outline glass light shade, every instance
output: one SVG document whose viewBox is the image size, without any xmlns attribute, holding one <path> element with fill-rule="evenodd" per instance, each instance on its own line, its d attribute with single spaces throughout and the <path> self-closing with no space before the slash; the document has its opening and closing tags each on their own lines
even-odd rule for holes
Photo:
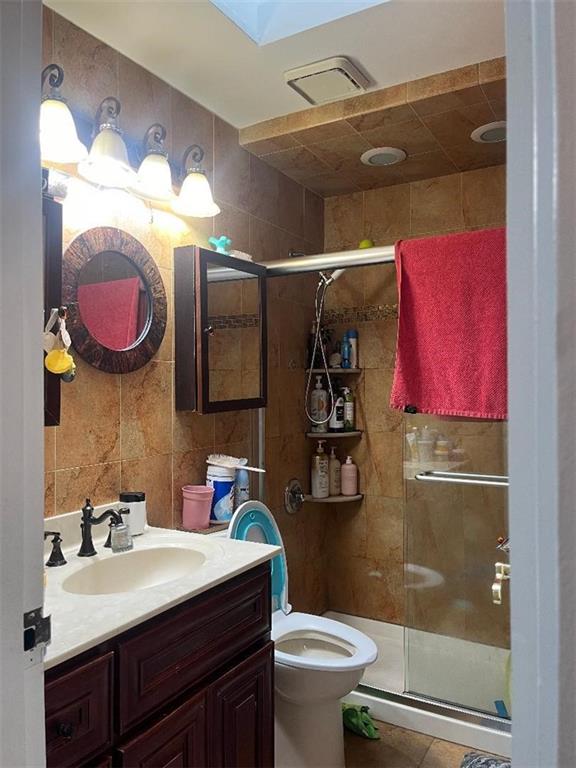
<svg viewBox="0 0 576 768">
<path fill-rule="evenodd" d="M 63 164 L 80 162 L 86 158 L 88 154 L 86 147 L 79 141 L 73 117 L 66 103 L 60 99 L 48 98 L 42 101 L 40 113 L 40 143 L 42 160 Z"/>
<path fill-rule="evenodd" d="M 81 176 L 99 186 L 124 189 L 135 184 L 136 174 L 129 164 L 126 146 L 119 132 L 108 126 L 104 126 L 94 139 L 88 158 L 79 164 L 78 169 Z"/>
<path fill-rule="evenodd" d="M 173 199 L 174 195 L 172 187 L 172 182 L 170 166 L 165 155 L 153 152 L 146 155 L 141 164 L 134 184 L 131 190 L 142 197 L 153 200 L 164 201 Z"/>
<path fill-rule="evenodd" d="M 214 201 L 209 182 L 204 172 L 196 169 L 189 171 L 182 184 L 179 196 L 173 201 L 172 206 L 173 210 L 180 215 L 197 218 L 203 218 L 215 216 L 220 213 L 220 209 Z"/>
</svg>

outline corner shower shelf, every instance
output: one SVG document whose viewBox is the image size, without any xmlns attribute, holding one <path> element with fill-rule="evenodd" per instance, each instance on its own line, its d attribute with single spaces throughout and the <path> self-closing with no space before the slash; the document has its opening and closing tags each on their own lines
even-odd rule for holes
<svg viewBox="0 0 576 768">
<path fill-rule="evenodd" d="M 333 375 L 344 374 L 358 374 L 362 372 L 363 368 L 350 368 L 346 369 L 342 368 L 329 368 L 328 373 Z M 311 371 L 314 374 L 325 374 L 326 372 L 324 368 L 313 368 Z M 309 373 L 310 369 L 307 369 L 306 373 Z"/>
<path fill-rule="evenodd" d="M 354 502 L 359 501 L 363 499 L 363 494 L 355 494 L 357 495 L 349 496 L 342 495 L 338 496 L 331 496 L 323 498 L 316 498 L 306 494 L 304 498 L 305 502 L 320 503 L 337 503 Z"/>
<path fill-rule="evenodd" d="M 358 437 L 362 436 L 363 432 L 358 430 L 353 431 L 335 432 L 318 433 L 320 432 L 307 432 L 305 437 L 316 439 L 334 439 L 346 437 Z"/>
</svg>

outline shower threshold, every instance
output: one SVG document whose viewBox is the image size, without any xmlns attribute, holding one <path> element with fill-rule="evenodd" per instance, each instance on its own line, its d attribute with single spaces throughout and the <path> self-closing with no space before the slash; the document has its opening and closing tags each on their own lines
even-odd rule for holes
<svg viewBox="0 0 576 768">
<path fill-rule="evenodd" d="M 329 611 L 325 615 L 359 629 L 376 641 L 379 651 L 379 657 L 376 663 L 367 669 L 363 679 L 357 689 L 346 697 L 347 702 L 368 706 L 374 717 L 387 723 L 498 755 L 509 756 L 511 749 L 511 721 L 486 712 L 497 691 L 502 691 L 503 679 L 499 671 L 507 652 L 478 644 L 418 631 L 412 637 L 412 655 L 408 678 L 412 685 L 407 693 L 405 689 L 405 658 L 404 627 L 397 625 Z M 458 675 L 458 655 L 466 665 L 466 676 Z M 477 685 L 472 696 L 467 688 Z M 467 704 L 447 703 L 456 700 Z"/>
</svg>

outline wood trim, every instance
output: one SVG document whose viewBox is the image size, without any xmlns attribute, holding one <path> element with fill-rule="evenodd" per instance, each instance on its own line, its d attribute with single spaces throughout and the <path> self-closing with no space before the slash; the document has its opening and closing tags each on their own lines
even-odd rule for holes
<svg viewBox="0 0 576 768">
<path fill-rule="evenodd" d="M 166 294 L 161 275 L 154 261 L 142 244 L 128 233 L 114 227 L 98 227 L 85 231 L 73 241 L 64 254 L 63 271 L 63 303 L 68 306 L 68 328 L 74 347 L 80 356 L 90 364 L 103 371 L 113 373 L 127 373 L 141 368 L 156 354 L 164 336 L 167 318 L 167 305 Z M 78 283 L 80 271 L 91 258 L 104 251 L 117 251 L 135 265 L 148 288 L 151 305 L 151 316 L 144 333 L 133 347 L 120 351 L 109 349 L 98 342 L 89 332 L 82 320 L 78 305 Z"/>
<path fill-rule="evenodd" d="M 48 321 L 51 309 L 60 307 L 62 303 L 62 205 L 47 195 L 43 195 L 42 200 L 43 228 L 44 232 L 43 243 L 44 301 L 44 323 Z M 49 371 L 44 366 L 44 426 L 58 426 L 60 422 L 61 392 L 61 377 Z"/>
<path fill-rule="evenodd" d="M 267 325 L 266 284 L 266 268 L 258 264 L 200 248 L 195 248 L 194 293 L 201 300 L 196 302 L 196 339 L 198 394 L 198 409 L 201 414 L 263 408 L 267 403 Z M 209 335 L 203 331 L 209 324 L 208 309 L 208 286 L 207 273 L 209 263 L 223 268 L 230 267 L 256 275 L 259 288 L 260 354 L 260 396 L 256 398 L 241 398 L 232 400 L 210 401 L 209 339 Z"/>
</svg>

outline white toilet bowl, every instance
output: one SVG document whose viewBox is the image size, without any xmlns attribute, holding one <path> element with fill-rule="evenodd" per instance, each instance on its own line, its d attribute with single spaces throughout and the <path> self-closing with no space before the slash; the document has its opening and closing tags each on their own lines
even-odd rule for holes
<svg viewBox="0 0 576 768">
<path fill-rule="evenodd" d="M 283 552 L 272 560 L 272 638 L 275 643 L 275 768 L 344 768 L 343 726 L 340 699 L 356 687 L 368 665 L 377 660 L 376 644 L 360 631 L 331 619 L 292 611 L 288 601 L 288 573 L 281 535 L 270 511 L 261 502 L 249 501 L 239 507 L 232 519 L 229 529 L 229 537 L 278 545 Z"/>
</svg>

